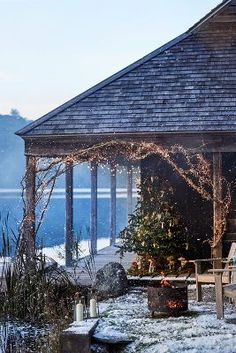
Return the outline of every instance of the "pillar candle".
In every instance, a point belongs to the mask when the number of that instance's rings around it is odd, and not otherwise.
[[[83,305],[80,301],[80,303],[76,304],[76,321],[79,322],[77,321],[82,321],[83,319]]]
[[[93,298],[91,299],[90,300],[90,317],[93,318],[97,317],[97,304],[95,299]]]

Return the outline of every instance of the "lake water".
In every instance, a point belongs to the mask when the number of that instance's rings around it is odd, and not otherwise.
[[[37,242],[44,247],[49,247],[65,243],[64,242],[65,208],[65,190],[62,188],[56,188],[53,193],[51,200],[42,225],[37,236]],[[90,212],[90,188],[74,188],[74,229],[75,237],[82,240],[89,238]],[[22,210],[21,189],[0,189],[0,212],[2,219],[6,218],[9,213],[8,227],[16,232],[17,226],[19,224],[22,214]],[[98,238],[109,237],[110,215],[110,188],[98,188],[98,221],[97,225],[98,229]],[[117,188],[117,234],[124,228],[127,223],[127,192],[126,188]],[[137,198],[137,192],[135,188],[133,191],[133,204],[135,205]]]

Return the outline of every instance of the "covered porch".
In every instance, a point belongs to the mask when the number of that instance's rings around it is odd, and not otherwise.
[[[59,137],[48,138],[37,137],[25,139],[25,146],[27,166],[26,173],[26,211],[27,215],[24,227],[24,235],[28,244],[27,247],[33,249],[35,240],[35,205],[36,203],[35,182],[37,174],[36,165],[36,161],[42,158],[56,159],[61,158],[65,165],[65,228],[66,266],[71,266],[73,262],[72,255],[72,251],[74,239],[73,225],[74,221],[73,202],[73,159],[78,163],[74,157],[84,151],[88,151],[104,144],[106,147],[110,146],[105,158],[109,166],[110,174],[110,214],[106,214],[109,219],[110,229],[109,236],[114,255],[114,247],[117,235],[116,224],[117,211],[116,208],[117,194],[116,169],[119,164],[125,168],[127,176],[127,191],[126,213],[128,222],[128,215],[132,213],[134,206],[133,191],[133,168],[139,166],[141,185],[143,179],[146,178],[146,171],[149,167],[146,156],[135,161],[129,159],[129,156],[125,157],[123,152],[119,154],[119,142],[123,149],[126,142],[129,147],[133,142],[137,146],[143,142],[160,145],[167,149],[174,145],[182,145],[185,149],[189,149],[193,150],[197,153],[207,153],[212,159],[212,175],[214,195],[212,207],[213,213],[213,219],[206,221],[212,224],[213,233],[217,231],[217,226],[222,220],[222,213],[220,201],[222,192],[222,159],[224,162],[224,156],[229,153],[233,155],[236,151],[236,140],[233,134],[224,134],[223,136],[219,134],[193,134],[189,135],[178,134],[170,136],[163,134],[158,136],[150,134],[146,136],[117,136],[112,141],[112,137],[97,136],[96,138],[90,137],[93,142],[89,140],[87,135],[83,142],[82,138],[72,137],[69,139],[63,136]],[[97,173],[99,162],[95,160],[93,155],[90,165],[91,191],[91,200],[89,212],[90,214],[90,232],[91,252],[94,256],[97,252],[97,195],[98,197]],[[222,245],[220,241],[213,251],[212,257],[222,257]],[[194,217],[189,209],[189,218]],[[231,240],[235,239],[234,234],[230,234]],[[91,155],[87,158],[91,161]],[[114,142],[116,148],[112,147]]]

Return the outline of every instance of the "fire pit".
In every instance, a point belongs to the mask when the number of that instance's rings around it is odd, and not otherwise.
[[[165,280],[163,286],[163,280],[159,285],[155,286],[149,286],[147,290],[148,292],[148,308],[151,312],[151,316],[153,317],[155,312],[162,315],[177,315],[182,313],[188,310],[188,302],[187,285],[181,284],[171,283]]]

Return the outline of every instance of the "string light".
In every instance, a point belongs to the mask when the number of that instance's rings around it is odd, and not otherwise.
[[[108,166],[120,176],[126,169],[126,164],[131,164],[137,167],[137,162],[146,158],[152,155],[158,155],[168,163],[177,174],[179,174],[189,186],[199,194],[204,200],[214,202],[220,205],[222,214],[221,219],[216,221],[214,231],[214,237],[211,243],[211,247],[216,247],[221,240],[226,227],[226,217],[228,213],[231,202],[231,192],[230,185],[224,177],[219,178],[225,191],[225,195],[222,199],[214,195],[214,185],[212,175],[212,165],[204,156],[200,151],[205,145],[200,146],[199,149],[192,149],[179,145],[174,145],[167,148],[154,143],[142,141],[138,142],[134,141],[120,141],[115,140],[101,143],[75,151],[74,153],[67,156],[52,158],[47,158],[36,157],[36,164],[37,181],[36,190],[36,201],[37,205],[44,197],[44,207],[47,208],[55,183],[55,179],[64,174],[68,163],[73,163],[73,168],[80,163],[87,163],[87,168],[91,169],[90,163],[95,161],[103,171],[108,169]],[[23,221],[28,220],[28,216],[25,215]],[[45,213],[45,209],[42,210],[41,215]],[[49,198],[45,198],[46,192]]]

